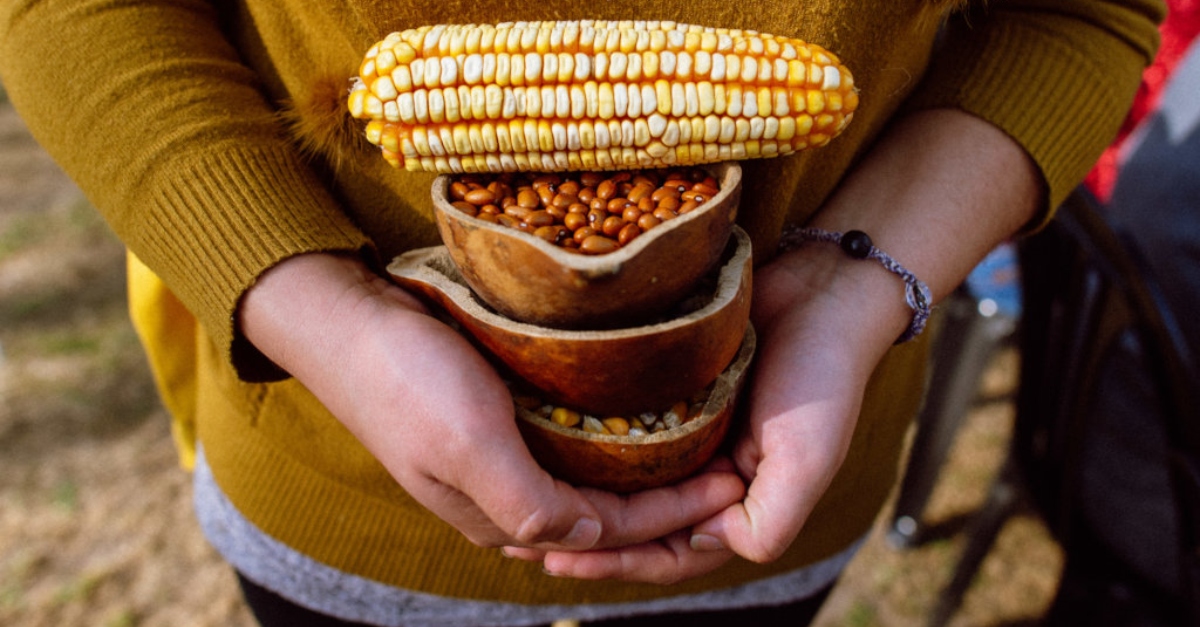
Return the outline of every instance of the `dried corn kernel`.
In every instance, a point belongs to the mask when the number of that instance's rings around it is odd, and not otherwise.
[[[583,431],[596,434],[640,437],[678,427],[700,416],[712,390],[712,385],[697,391],[688,401],[679,401],[662,412],[648,411],[629,416],[612,416],[601,418],[561,406],[542,404],[536,394],[523,391],[514,391],[514,405],[536,413],[541,418],[568,428],[577,428]]]

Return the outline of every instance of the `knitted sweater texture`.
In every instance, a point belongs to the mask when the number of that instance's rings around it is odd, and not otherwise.
[[[367,47],[392,31],[425,24],[560,19],[658,19],[792,35],[832,49],[853,72],[862,104],[846,133],[824,148],[785,158],[748,162],[739,221],[753,239],[757,262],[768,260],[784,223],[806,221],[887,123],[905,108],[954,107],[998,125],[1026,149],[1044,175],[1049,211],[1078,183],[1117,129],[1156,43],[1162,4],[1151,0],[997,0],[967,4],[935,0],[847,1],[607,0],[603,2],[412,1],[356,0],[318,3],[289,0],[117,2],[110,0],[0,0],[0,75],[13,102],[37,137],[86,192],[120,237],[166,289],[138,302],[140,308],[163,307],[175,297],[197,321],[194,334],[146,336],[152,362],[173,365],[160,382],[173,411],[192,420],[216,480],[243,514],[274,538],[336,568],[390,584],[446,596],[534,603],[634,600],[723,587],[786,571],[834,554],[867,532],[894,483],[905,431],[921,400],[923,352],[919,344],[896,348],[873,377],[847,460],[791,550],[767,566],[735,560],[710,575],[669,587],[547,578],[539,567],[473,546],[413,501],[351,435],[300,384],[280,372],[237,335],[233,321],[239,299],[265,270],[289,256],[312,251],[353,251],[380,263],[407,249],[438,244],[428,195],[432,177],[393,170],[361,137],[361,127],[346,114],[345,93]]]

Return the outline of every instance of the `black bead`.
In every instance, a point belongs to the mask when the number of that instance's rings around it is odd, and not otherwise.
[[[857,230],[853,230],[845,233],[841,239],[839,244],[843,251],[849,256],[856,259],[864,259],[869,255],[873,245],[871,239],[866,233]]]

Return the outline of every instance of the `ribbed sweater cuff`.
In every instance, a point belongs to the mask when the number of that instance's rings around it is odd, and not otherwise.
[[[167,170],[139,219],[145,220],[132,247],[168,284],[220,346],[224,346],[242,378],[249,381],[278,379],[286,376],[236,333],[235,312],[242,295],[264,271],[288,257],[307,252],[364,252],[371,243],[339,208],[304,162],[290,153],[268,148],[232,147]]]
[[[1017,17],[991,20],[986,28],[960,25],[949,32],[945,51],[937,56],[923,84],[908,103],[911,108],[949,107],[963,109],[996,125],[1020,143],[1042,171],[1046,187],[1045,210],[1029,225],[1034,229],[1050,218],[1054,210],[1079,183],[1117,132],[1136,89],[1144,57],[1129,47],[1095,45],[1093,40],[1050,28],[1041,23]],[[1014,65],[1013,58],[1027,60]],[[1040,104],[1028,107],[1030,99]],[[1031,57],[1030,51],[1038,51],[1037,57]],[[1095,49],[1084,48],[1090,42]]]

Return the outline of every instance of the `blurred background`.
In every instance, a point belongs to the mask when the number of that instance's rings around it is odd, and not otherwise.
[[[240,599],[232,573],[205,542],[192,518],[190,477],[177,464],[165,416],[126,314],[123,248],[81,194],[31,138],[0,87],[0,624],[10,627],[82,625],[106,627],[159,626],[234,627],[254,625]],[[920,545],[900,551],[886,540],[890,516],[885,514],[823,611],[818,624],[829,626],[923,626],[961,553],[964,525],[983,502],[1006,453],[1013,416],[1012,399],[1019,363],[1014,349],[1004,347],[987,357],[985,370],[923,515],[924,532]],[[1052,599],[1062,567],[1062,554],[1034,513],[1025,510],[1007,521],[950,625],[990,626],[1035,624]]]

